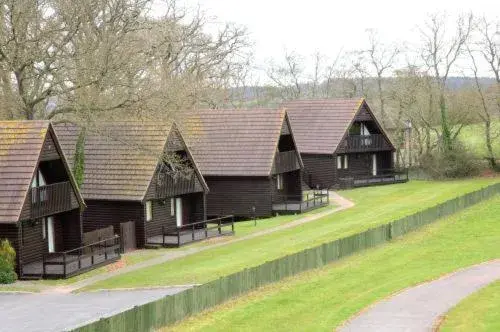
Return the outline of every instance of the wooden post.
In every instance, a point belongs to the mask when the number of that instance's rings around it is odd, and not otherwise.
[[[219,236],[221,233],[221,224],[222,218],[219,218],[218,222],[218,226]]]
[[[91,256],[91,266],[94,265],[94,251],[93,247],[94,249],[93,245],[90,246]]]
[[[80,271],[81,267],[81,250],[83,249],[78,249],[78,268]]]
[[[42,277],[45,276],[46,272],[46,257],[45,253],[42,257]]]
[[[205,237],[206,238],[208,238],[208,234],[207,223],[204,223]]]
[[[179,248],[181,244],[180,235],[180,230],[177,226],[177,234],[178,246]]]
[[[107,239],[104,244],[104,252],[105,260],[106,262],[108,258],[107,251]]]
[[[66,278],[67,271],[66,264],[66,253],[63,253],[63,270],[64,278]]]
[[[232,229],[232,233],[234,233],[234,215],[231,216]]]
[[[192,228],[192,239],[194,242],[195,238],[195,227],[193,223]]]

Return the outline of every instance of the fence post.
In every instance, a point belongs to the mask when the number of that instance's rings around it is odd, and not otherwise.
[[[46,272],[46,257],[45,253],[42,257],[42,277],[45,276]]]
[[[180,235],[180,228],[177,227],[176,229],[177,231],[177,238],[178,242],[178,246],[179,248],[181,244]]]
[[[90,245],[91,255],[91,265],[94,265],[94,246],[92,245]]]
[[[232,233],[234,233],[234,215],[232,215],[231,218],[232,229]]]
[[[219,236],[222,232],[221,231],[221,224],[222,218],[219,218],[218,223],[218,228]]]
[[[194,242],[195,238],[195,225],[193,224],[191,228],[192,228],[192,239]]]
[[[66,266],[66,253],[63,253],[63,270],[64,278],[66,278],[67,271]]]

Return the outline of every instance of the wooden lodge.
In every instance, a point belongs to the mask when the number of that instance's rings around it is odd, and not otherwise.
[[[394,169],[394,154],[395,148],[374,115],[364,98],[357,99],[300,100],[288,102],[282,105],[289,115],[291,126],[305,167],[304,172],[304,181],[312,188],[353,187],[380,184],[403,182],[408,180],[406,171],[401,171]]]
[[[301,212],[303,203],[301,170],[303,166],[300,155],[297,150],[286,112],[278,109],[254,109],[250,110],[199,110],[185,116],[181,121],[189,145],[204,177],[210,189],[207,199],[207,216],[212,217],[231,215],[246,218],[270,216],[275,212]],[[327,198],[322,197],[314,202],[306,202],[310,208],[326,203]]]
[[[179,246],[185,243],[223,233],[220,228],[207,230],[205,198],[208,188],[196,165],[176,125],[151,122],[131,122],[105,123],[95,128],[83,128],[69,124],[58,125],[56,129],[61,139],[62,145],[70,160],[74,163],[76,151],[83,151],[83,178],[81,188],[87,207],[83,215],[83,227],[85,232],[112,226],[116,234],[121,234],[123,250],[155,246]]]
[[[0,239],[8,239],[15,249],[17,262],[16,271],[20,278],[54,278],[70,276],[109,262],[119,256],[119,252],[114,251],[111,245],[107,248],[100,247],[102,255],[83,255],[82,250],[83,240],[81,214],[85,206],[52,127],[48,121],[1,121],[0,126]]]

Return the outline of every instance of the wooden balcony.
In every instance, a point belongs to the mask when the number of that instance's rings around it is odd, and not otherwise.
[[[343,143],[342,148],[343,152],[365,152],[372,151],[387,150],[391,148],[385,137],[381,134],[365,135],[351,135],[347,136]]]
[[[70,182],[67,181],[33,188],[30,189],[31,209],[31,218],[34,219],[61,213],[72,209],[71,199],[72,189]]]
[[[399,170],[395,169],[383,169],[378,171],[376,175],[370,174],[366,172],[351,172],[346,176],[339,178],[339,184],[341,189],[360,187],[376,185],[388,184],[403,183],[408,181],[408,169],[403,169]]]
[[[300,166],[296,150],[291,150],[293,151],[277,152],[275,158],[274,163],[273,174],[276,174],[288,172],[300,169]]]
[[[164,174],[156,183],[156,199],[162,199],[170,197],[202,191],[201,187],[197,188],[196,184],[197,180],[197,177],[194,171],[186,177],[187,176],[179,175],[175,176],[170,174]]]

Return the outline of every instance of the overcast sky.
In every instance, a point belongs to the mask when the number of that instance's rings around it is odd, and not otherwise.
[[[363,48],[367,45],[366,29],[371,28],[378,30],[381,37],[388,43],[419,43],[419,35],[417,25],[422,24],[429,12],[444,11],[451,17],[463,12],[471,11],[476,15],[485,15],[491,19],[498,19],[500,15],[500,0],[459,0],[377,1],[361,0],[349,1],[307,0],[303,1],[283,0],[182,0],[186,4],[192,7],[199,6],[212,18],[213,22],[232,22],[246,26],[255,45],[256,66],[263,66],[269,58],[283,58],[284,50],[295,51],[307,57],[317,51],[333,58],[341,49],[348,50]]]

